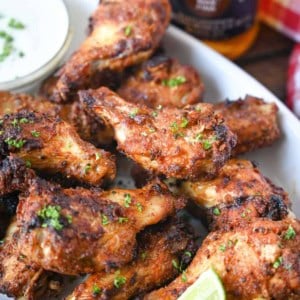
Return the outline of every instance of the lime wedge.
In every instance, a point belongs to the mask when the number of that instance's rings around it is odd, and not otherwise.
[[[206,272],[202,273],[198,279],[177,299],[180,300],[225,300],[226,298],[225,291],[223,287],[222,283],[219,277],[215,271],[211,268],[206,271]]]

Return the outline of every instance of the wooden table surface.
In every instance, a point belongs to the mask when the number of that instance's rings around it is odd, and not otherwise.
[[[289,57],[294,46],[294,42],[280,33],[265,25],[261,24],[258,36],[252,47],[240,58],[235,62],[241,67],[263,84],[270,90],[280,99],[284,102],[286,97],[286,87],[288,63]]]

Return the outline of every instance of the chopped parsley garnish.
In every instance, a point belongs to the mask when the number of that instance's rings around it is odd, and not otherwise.
[[[215,216],[219,216],[221,213],[220,209],[216,207],[216,208],[213,209],[213,213]]]
[[[19,120],[15,119],[10,123],[15,127],[18,125],[18,121]]]
[[[84,168],[84,173],[87,174],[91,169],[91,165],[89,162]]]
[[[10,56],[13,51],[13,46],[11,41],[5,40],[2,51],[0,54],[0,62],[2,62],[9,56]]]
[[[183,128],[187,127],[187,126],[189,122],[187,118],[183,117],[182,121],[181,122],[180,127]]]
[[[179,128],[178,129],[178,125],[177,122],[173,122],[170,126],[171,130],[173,133],[177,132]]]
[[[184,135],[184,133],[179,131],[179,127],[177,123],[178,122],[173,122],[172,124],[171,122],[170,128],[172,132],[175,139],[177,139],[179,137],[183,137]]]
[[[172,266],[177,270],[179,270],[179,266],[177,260],[173,259],[172,262]]]
[[[5,143],[9,144],[8,145],[16,148],[19,149],[23,147],[26,141],[24,140],[18,140],[10,138],[6,138],[8,139],[5,139]]]
[[[127,208],[129,208],[131,203],[131,195],[127,193],[124,195],[124,206]]]
[[[118,271],[114,274],[116,274],[116,277],[114,279],[114,285],[116,288],[120,288],[122,286],[126,283],[126,278],[123,276],[119,275],[120,273],[120,271]]]
[[[38,131],[34,130],[32,132],[31,130],[31,135],[34,137],[38,138],[40,135],[40,133]]]
[[[137,109],[139,108],[136,108],[129,113],[129,117],[133,119],[134,118],[137,116],[139,110]]]
[[[25,164],[27,168],[31,168],[31,163],[28,159],[27,161],[26,159]]]
[[[137,203],[136,206],[138,211],[141,212],[143,211],[143,207],[141,203]]]
[[[11,18],[8,23],[8,26],[15,29],[24,29],[25,27],[25,25],[21,22],[13,18]]]
[[[164,79],[162,82],[163,85],[165,86],[172,87],[176,87],[186,82],[186,78],[183,76],[179,76],[169,79]]]
[[[20,124],[24,124],[29,123],[29,120],[26,118],[21,118],[19,121]]]
[[[120,217],[119,216],[118,221],[120,224],[128,222],[128,218],[126,217]]]
[[[192,253],[189,251],[185,251],[184,254],[185,255],[189,257],[192,257]]]
[[[152,114],[153,117],[157,117],[158,116],[158,112],[157,111],[153,111]]]
[[[288,229],[285,234],[284,237],[285,241],[286,240],[294,239],[296,235],[296,233],[292,226],[290,224],[288,228]]]
[[[127,27],[126,25],[124,32],[126,36],[130,36],[132,32],[132,26],[128,25]]]
[[[152,133],[156,132],[156,129],[155,128],[151,128],[150,127],[149,132]]]
[[[212,142],[208,140],[204,140],[202,143],[204,150],[208,150],[212,148]]]
[[[69,224],[73,224],[72,223],[73,220],[71,215],[67,215],[66,217]]]
[[[61,215],[60,216],[61,207],[57,205],[55,206],[51,205],[47,205],[49,206],[46,206],[37,213],[37,215],[43,220],[42,227],[45,228],[49,226],[50,226],[59,231],[63,229],[63,225],[60,221]]]
[[[187,278],[186,271],[183,271],[181,277],[182,282],[187,282]]]
[[[92,288],[92,291],[93,295],[98,295],[102,292],[101,288],[99,288],[95,283]]]
[[[225,252],[226,248],[226,246],[227,245],[223,244],[219,246],[219,250],[223,252]]]
[[[282,257],[278,257],[273,264],[273,268],[277,269],[278,268],[282,265],[283,259]]]
[[[203,134],[199,133],[198,133],[195,138],[195,140],[199,142],[200,141],[202,140],[203,136]]]
[[[101,153],[97,153],[95,154],[96,160],[98,160],[102,157]]]
[[[101,216],[101,221],[102,225],[106,226],[107,225],[109,224],[109,220],[107,216],[103,214]]]
[[[142,252],[141,255],[142,260],[145,260],[146,259],[148,255],[147,252]]]

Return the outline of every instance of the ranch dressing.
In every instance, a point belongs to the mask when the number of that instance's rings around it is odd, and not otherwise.
[[[62,0],[43,1],[39,0],[0,0],[0,83],[11,81],[28,75],[38,70],[49,62],[57,54],[64,44],[69,28],[69,20],[67,11]],[[5,43],[7,43],[7,37],[12,38],[10,54],[3,57],[3,52],[5,48]]]

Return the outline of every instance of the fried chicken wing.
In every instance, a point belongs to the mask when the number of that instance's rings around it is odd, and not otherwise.
[[[115,189],[107,191],[80,188],[72,189],[63,189],[40,179],[35,179],[30,186],[28,196],[23,196],[20,200],[17,212],[18,225],[21,229],[18,242],[19,248],[23,255],[30,256],[31,260],[45,269],[65,274],[74,275],[85,273],[98,272],[111,267],[118,267],[133,259],[136,242],[136,234],[149,225],[155,224],[172,214],[178,209],[183,207],[186,202],[182,199],[173,197],[162,183],[154,182],[139,190],[129,190]]]
[[[0,292],[12,297],[26,299],[34,299],[37,294],[41,296],[47,287],[45,284],[47,277],[50,273],[44,271],[38,266],[34,264],[29,264],[24,256],[22,256],[17,248],[17,242],[18,234],[16,222],[13,222],[10,226],[4,241],[0,246]]]
[[[118,90],[118,94],[123,98],[130,102],[137,103],[143,103],[149,107],[154,108],[158,107],[158,105],[182,108],[188,104],[193,104],[198,102],[201,100],[204,89],[204,85],[195,69],[191,66],[185,65],[181,65],[178,60],[169,58],[162,55],[156,55],[139,67],[136,72],[125,81]]]
[[[103,150],[97,149],[92,145],[81,140],[73,128],[67,123],[59,119],[43,114],[27,112],[22,112],[17,114],[5,115],[0,126],[0,150],[2,157],[12,153],[27,162],[33,169],[53,173],[62,173],[64,176],[73,178],[81,182],[93,185],[99,185],[105,179],[112,180],[115,175],[115,164],[111,155]]]
[[[87,108],[112,126],[115,131],[115,137],[118,143],[118,148],[128,156],[146,169],[156,173],[164,174],[168,177],[195,179],[203,175],[207,176],[214,175],[230,156],[232,148],[235,144],[235,136],[230,132],[220,116],[214,113],[212,105],[199,103],[195,106],[188,106],[183,109],[167,108],[156,110],[126,102],[117,95],[106,88],[95,90],[79,91],[81,101],[86,104]]]
[[[56,81],[53,77],[50,83],[45,82],[44,93],[48,94],[53,101],[60,102],[65,102],[75,97],[77,90],[97,87],[101,85],[102,72],[111,71],[121,71],[126,67],[140,63],[149,58],[158,46],[161,39],[169,23],[171,8],[168,0],[140,0],[116,1],[106,0],[101,2],[91,18],[90,30],[90,34],[80,47],[56,75]]]
[[[167,286],[146,295],[145,300],[164,299],[164,300],[177,299],[188,287],[194,283],[199,276],[209,268],[213,268],[217,273],[222,281],[227,294],[227,299],[237,299],[241,300],[256,299],[300,299],[300,222],[294,219],[287,219],[280,221],[274,221],[259,219],[254,222],[243,227],[239,227],[230,232],[219,231],[210,233],[204,242],[186,271],[186,279],[185,283],[180,276]]]
[[[278,109],[275,103],[266,103],[261,99],[251,96],[247,96],[244,100],[230,101],[223,102],[215,105],[215,109],[223,115],[228,126],[237,136],[237,145],[233,151],[233,156],[234,156],[260,148],[265,147],[270,145],[280,137],[280,130],[278,124],[277,115]]]
[[[78,286],[71,295],[67,298],[68,300],[83,299],[120,299],[125,300],[154,289],[168,282],[176,277],[180,272],[179,268],[174,267],[174,261],[177,262],[181,269],[186,267],[195,251],[193,235],[187,231],[186,224],[176,221],[161,224],[153,229],[147,229],[139,236],[137,253],[134,261],[117,270],[113,270],[108,273],[103,272],[90,275],[86,281]],[[121,277],[124,283],[117,284]]]

